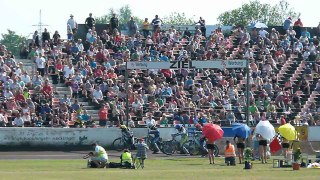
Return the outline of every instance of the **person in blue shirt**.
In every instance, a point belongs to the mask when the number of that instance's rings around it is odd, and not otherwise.
[[[80,106],[77,99],[75,99],[73,104],[71,105],[71,109],[72,111],[76,111],[77,112],[80,108]]]
[[[96,69],[97,68],[97,64],[95,60],[93,58],[90,62],[90,66],[92,69]]]
[[[150,130],[148,134],[150,134],[154,135],[152,139],[151,138],[151,143],[153,144],[151,144],[154,148],[154,152],[153,152],[154,154],[159,152],[160,150],[158,146],[158,143],[160,139],[160,132],[157,128],[156,126],[152,126],[151,125]]]
[[[51,115],[52,110],[49,106],[49,105],[47,102],[45,105],[41,107],[40,112],[41,115],[43,120],[46,121],[47,117],[49,117],[50,113]]]
[[[311,36],[310,33],[310,31],[309,33],[306,27],[302,32],[301,35],[300,40],[302,38],[306,38],[310,41]]]
[[[289,29],[292,24],[292,19],[293,18],[289,17],[284,21],[283,25],[283,29],[286,31],[287,30],[289,30]]]
[[[165,55],[161,55],[160,58],[161,61],[168,62],[169,60],[169,58]]]

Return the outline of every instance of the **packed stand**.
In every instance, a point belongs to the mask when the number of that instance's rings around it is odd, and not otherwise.
[[[24,120],[22,124],[37,126],[45,125],[66,127],[77,122],[77,126],[94,126],[94,121],[77,99],[82,98],[99,108],[99,126],[118,125],[128,122],[131,127],[159,125],[166,126],[172,124],[203,124],[209,121],[225,126],[230,125],[234,122],[246,122],[245,109],[247,105],[245,93],[246,75],[245,69],[183,69],[175,70],[171,69],[129,70],[129,84],[128,95],[125,87],[125,63],[131,61],[181,61],[222,59],[222,60],[245,59],[250,60],[250,89],[249,124],[254,125],[261,120],[270,120],[275,124],[282,124],[286,122],[297,124],[319,125],[318,104],[313,103],[302,116],[298,116],[304,103],[302,99],[310,96],[311,92],[320,90],[319,86],[312,82],[313,74],[319,72],[318,61],[318,50],[319,40],[310,36],[308,30],[302,27],[302,23],[295,23],[296,26],[287,25],[289,18],[284,22],[284,27],[279,32],[274,29],[269,32],[264,29],[236,27],[230,36],[225,37],[220,27],[213,31],[209,37],[205,37],[206,31],[204,18],[200,18],[195,30],[178,30],[173,26],[168,29],[161,29],[162,20],[157,16],[150,22],[146,18],[142,25],[138,24],[132,18],[127,22],[128,35],[122,35],[116,14],[110,20],[110,27],[105,29],[100,35],[96,33],[92,14],[85,20],[87,29],[86,40],[76,39],[78,25],[71,14],[67,24],[68,34],[68,40],[63,42],[57,30],[51,38],[46,29],[42,34],[42,38],[36,31],[32,42],[29,47],[28,57],[36,63],[37,72],[30,75],[22,70],[20,72],[29,76],[29,81],[25,82],[23,76],[17,80],[14,72],[9,77],[3,76],[4,97],[3,109],[6,117],[12,114],[18,118],[29,115],[31,124]],[[62,83],[69,87],[71,94],[59,99],[55,97],[54,89],[49,80],[50,76],[54,84]],[[18,65],[10,66],[11,58],[1,57],[10,70]],[[29,97],[16,102],[9,99],[24,97],[27,92],[33,92]],[[127,96],[129,103],[129,118],[125,114]],[[294,80],[292,77],[300,66],[300,74]],[[22,81],[26,84],[17,88],[15,84],[21,84]]]

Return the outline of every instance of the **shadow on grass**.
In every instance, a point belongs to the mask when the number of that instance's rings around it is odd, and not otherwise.
[[[184,161],[189,161],[190,159],[174,158],[169,158],[171,159],[165,159],[163,160],[170,161],[181,161],[179,162]]]

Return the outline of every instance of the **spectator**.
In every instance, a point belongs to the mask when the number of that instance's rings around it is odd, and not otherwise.
[[[92,16],[92,13],[89,13],[89,17],[86,18],[85,22],[87,29],[92,29],[95,25],[95,20]]]
[[[21,118],[21,113],[19,112],[14,119],[14,121],[12,123],[13,126],[18,127],[24,127],[24,121],[22,117]]]
[[[147,17],[146,19],[145,17],[145,19],[142,25],[143,27],[143,34],[144,38],[148,38],[146,37],[150,35],[149,28],[150,24]]]
[[[130,37],[134,37],[136,34],[138,30],[138,26],[136,22],[133,18],[134,17],[130,17],[130,19],[127,23],[128,31],[129,31],[129,35]]]
[[[116,14],[113,14],[112,18],[110,20],[110,27],[113,35],[114,33],[115,35],[115,29],[119,30],[119,21],[117,17],[116,18]]]
[[[74,18],[73,13],[72,15],[71,13],[70,18],[67,22],[67,25],[70,26],[71,30],[72,30],[72,34],[75,35],[77,33],[78,25],[75,19]]]
[[[47,28],[44,28],[44,32],[42,34],[42,39],[41,37],[42,40],[43,46],[46,41],[48,42],[51,40],[50,35],[50,34],[47,30]]]
[[[285,34],[286,31],[289,30],[289,29],[292,24],[292,19],[293,18],[289,17],[284,21],[283,26],[283,30],[285,31],[281,31],[284,33],[281,33],[282,35]]]
[[[105,127],[107,125],[108,115],[108,111],[109,109],[107,105],[105,103],[105,105],[101,107],[98,114],[99,116],[99,125],[103,127]]]
[[[41,53],[40,53],[36,60],[37,68],[38,73],[42,76],[44,76],[45,72],[46,61],[42,55]]]
[[[158,15],[155,15],[155,17],[152,21],[151,23],[153,26],[153,30],[155,33],[156,30],[160,29],[163,22],[159,17]]]

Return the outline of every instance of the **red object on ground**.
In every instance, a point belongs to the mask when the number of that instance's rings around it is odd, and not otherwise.
[[[275,153],[281,149],[282,148],[278,139],[279,138],[274,138],[272,142],[271,142],[269,146],[270,146],[270,149],[271,153]]]
[[[222,139],[223,137],[224,132],[219,125],[214,124],[210,123],[206,123],[208,124],[205,124],[202,130],[203,134],[207,139],[211,141],[215,141],[219,139]]]

